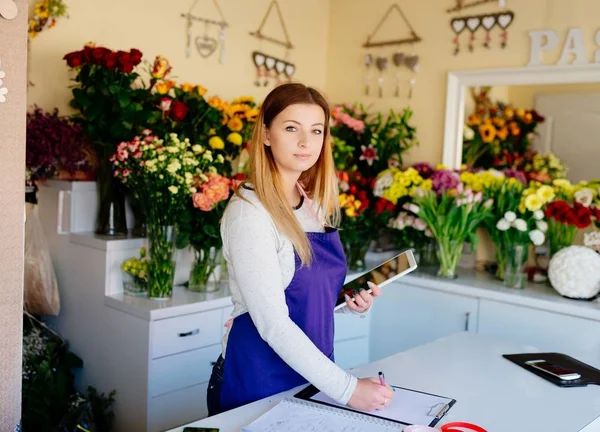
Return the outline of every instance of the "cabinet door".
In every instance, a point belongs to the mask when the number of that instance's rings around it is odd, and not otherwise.
[[[467,331],[477,332],[478,299],[415,286],[404,283],[398,282],[384,287],[382,296],[376,300],[373,306],[371,321],[370,346],[370,361],[372,362],[394,354],[457,332]]]
[[[485,335],[532,346],[542,351],[560,352],[600,365],[600,322],[558,313],[489,300],[481,300],[480,304],[479,327],[479,333]]]

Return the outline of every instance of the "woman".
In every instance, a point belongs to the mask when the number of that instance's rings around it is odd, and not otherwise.
[[[228,204],[221,222],[221,234],[230,277],[230,288],[234,307],[232,323],[223,339],[223,352],[214,366],[207,397],[210,416],[309,382],[339,403],[363,410],[381,409],[389,404],[394,394],[390,387],[373,378],[357,379],[333,362],[334,306],[346,276],[346,260],[338,233],[334,228],[339,219],[338,189],[329,134],[329,106],[323,97],[314,89],[295,83],[278,86],[268,95],[261,108],[250,146],[250,157],[247,182],[240,185]],[[346,295],[346,305],[339,311],[364,314],[381,291],[374,283],[370,295],[365,289],[354,295],[354,301]]]

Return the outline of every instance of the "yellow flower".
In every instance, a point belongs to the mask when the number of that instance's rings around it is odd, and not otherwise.
[[[260,110],[253,108],[246,112],[246,119],[251,122],[252,122],[256,121],[257,118]]]
[[[168,74],[171,69],[171,66],[169,62],[165,57],[161,56],[156,56],[151,74],[152,77],[158,79],[162,79]]]
[[[344,207],[345,203],[347,199],[347,195],[344,193],[340,194],[339,193],[338,198],[340,207]]]
[[[209,131],[209,135],[216,135],[216,132],[214,128],[211,128]]]
[[[481,124],[481,120],[480,117],[474,114],[473,114],[469,116],[467,123],[470,126],[475,126]]]
[[[178,192],[178,187],[171,185],[173,186],[169,186],[168,190],[173,194],[177,194]]]
[[[48,1],[40,1],[35,7],[35,15],[36,15],[41,18],[49,18]]]
[[[542,208],[543,202],[540,197],[536,194],[537,195],[530,195],[526,197],[525,202],[525,207],[530,211],[536,211]]]
[[[501,141],[505,141],[508,135],[508,128],[505,126],[503,127],[497,131],[497,136]]]
[[[211,148],[216,149],[223,149],[225,145],[224,144],[223,140],[219,137],[218,136],[214,136],[209,139],[209,144]]]
[[[200,96],[204,96],[206,94],[207,90],[206,88],[200,85],[197,85],[196,88],[196,90]]]
[[[522,118],[525,114],[525,110],[522,108],[518,108],[520,109],[517,109],[516,113],[517,117]]]
[[[551,186],[545,185],[539,188],[536,193],[539,198],[545,203],[547,203],[551,201],[555,196],[555,194],[554,190]]]
[[[356,216],[356,212],[354,207],[350,207],[345,209],[345,214],[349,217],[354,217]]]
[[[156,84],[156,89],[159,94],[165,94],[169,92],[171,88],[175,87],[175,82],[171,80],[166,80],[160,82]]]
[[[241,145],[243,140],[242,136],[238,133],[237,132],[233,132],[228,135],[227,140],[235,145],[239,146]]]
[[[485,143],[489,143],[493,141],[496,135],[496,129],[493,125],[489,124],[484,124],[479,126],[479,133],[481,134],[482,140]]]
[[[243,121],[236,117],[232,117],[228,122],[227,125],[229,129],[235,132],[238,132],[242,130],[243,126]]]
[[[180,85],[181,90],[185,92],[189,92],[193,90],[194,86],[192,84],[188,83],[185,83]]]
[[[511,107],[506,107],[504,110],[504,114],[505,118],[510,120],[511,119],[514,117],[514,109]]]
[[[424,180],[420,187],[423,191],[428,191],[432,189],[432,180],[430,179],[426,179],[428,180]]]
[[[569,181],[565,179],[556,179],[553,181],[553,185],[563,189],[567,189],[571,187],[572,186],[570,182],[571,181]]]
[[[220,98],[217,96],[213,96],[208,99],[208,104],[212,107],[218,109],[220,109],[222,102],[221,98]]]
[[[446,165],[442,164],[437,164],[436,166],[436,170],[446,170],[449,168]]]

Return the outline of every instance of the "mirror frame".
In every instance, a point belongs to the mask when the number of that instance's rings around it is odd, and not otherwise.
[[[600,82],[600,64],[588,64],[584,65],[550,66],[486,69],[448,71],[447,79],[445,126],[444,133],[443,156],[442,163],[452,169],[460,168],[462,161],[462,144],[466,90],[470,87],[479,86],[529,85],[558,84],[571,84]]]

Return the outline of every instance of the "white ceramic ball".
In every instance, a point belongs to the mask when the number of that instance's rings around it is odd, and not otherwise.
[[[549,265],[548,274],[551,284],[558,293],[566,297],[577,299],[593,299],[600,291],[600,255],[588,247],[580,246],[569,246],[556,253],[550,261]]]

